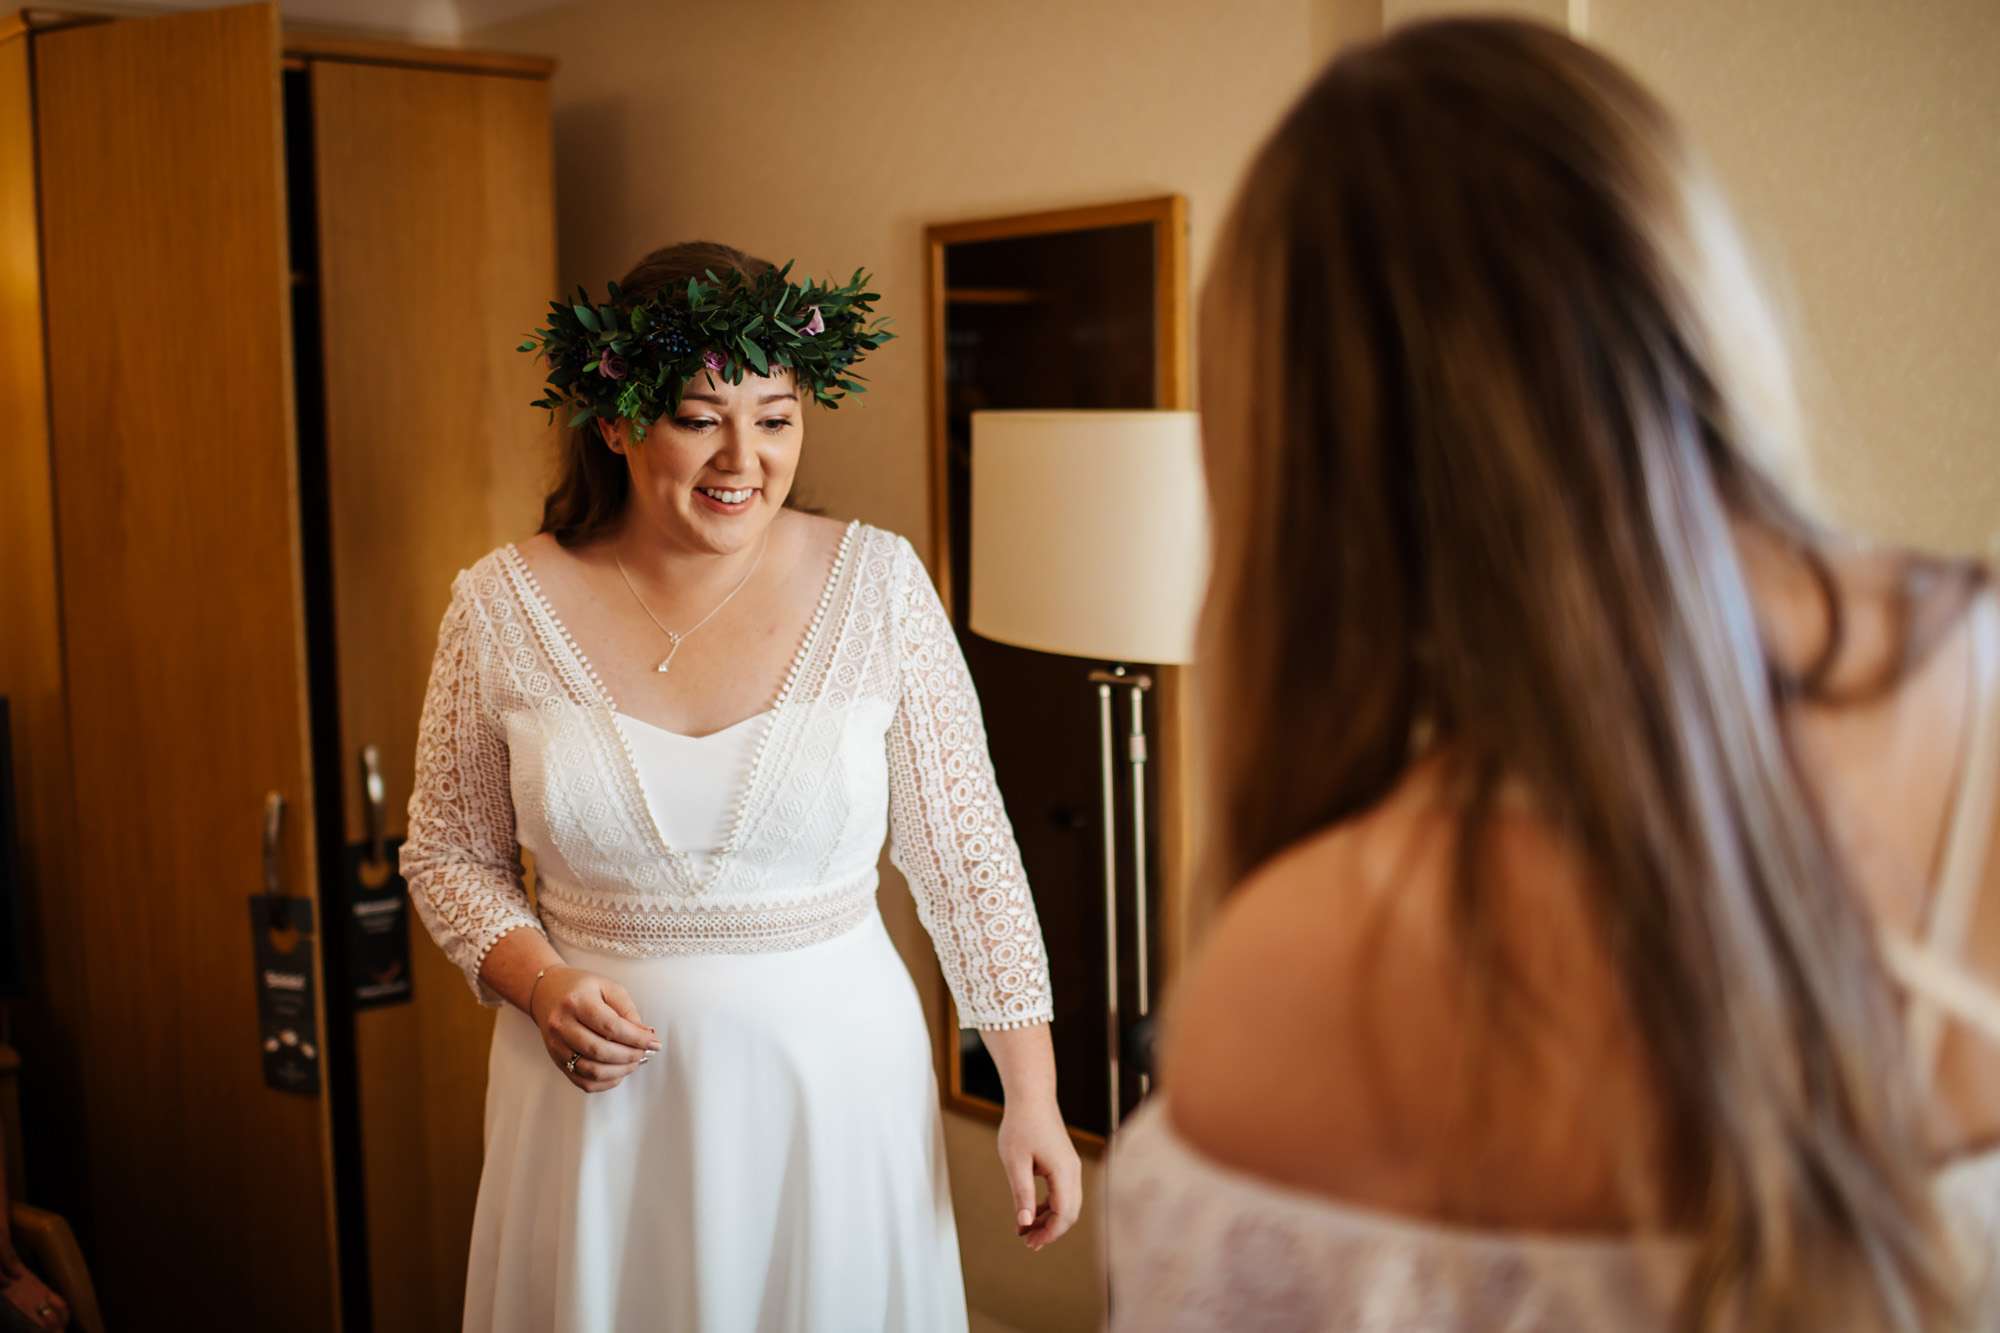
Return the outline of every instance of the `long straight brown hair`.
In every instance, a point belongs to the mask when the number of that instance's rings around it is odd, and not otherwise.
[[[1659,103],[1609,59],[1551,29],[1500,19],[1415,24],[1336,60],[1295,105],[1257,157],[1227,221],[1203,298],[1202,414],[1217,547],[1202,629],[1213,883],[1230,884],[1290,844],[1379,802],[1408,771],[1419,727],[1451,757],[1466,796],[1453,891],[1468,962],[1495,957],[1480,885],[1480,839],[1502,778],[1524,779],[1589,866],[1588,908],[1651,1056],[1674,1176],[1690,1186],[1667,1206],[1698,1248],[1680,1317],[1686,1329],[1937,1329],[1964,1313],[1931,1198],[1921,1116],[1871,923],[1797,768],[1783,719],[1787,705],[1823,693],[1841,642],[1833,538],[1786,493],[1800,453],[1782,344],[1709,177]],[[1735,537],[1753,532],[1815,575],[1832,629],[1815,663],[1790,671],[1765,650]],[[1941,605],[1947,622],[1984,574],[1975,566],[1912,556],[1903,562],[1903,610]],[[1921,651],[1908,613],[1884,689]]]

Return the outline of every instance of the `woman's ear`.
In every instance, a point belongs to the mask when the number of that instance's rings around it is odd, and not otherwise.
[[[603,442],[615,453],[621,454],[625,453],[628,440],[626,424],[622,418],[614,420],[598,417],[593,422]]]

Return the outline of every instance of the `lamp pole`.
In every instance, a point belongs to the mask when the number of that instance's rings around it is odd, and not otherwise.
[[[1120,685],[1129,689],[1131,726],[1127,735],[1127,759],[1132,777],[1133,850],[1135,883],[1137,1012],[1142,1019],[1149,1013],[1149,961],[1145,793],[1145,771],[1148,755],[1144,716],[1144,694],[1153,687],[1152,676],[1121,665],[1092,671],[1088,678],[1097,688],[1099,703],[1104,879],[1106,1014],[1108,1058],[1108,1125],[1111,1133],[1119,1128],[1122,1109],[1122,1052],[1123,1044],[1117,899],[1117,836],[1113,690]],[[1141,1072],[1141,1094],[1149,1087],[1149,1076]]]

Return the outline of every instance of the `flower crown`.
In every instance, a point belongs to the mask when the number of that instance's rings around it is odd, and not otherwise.
[[[537,330],[516,350],[541,353],[550,367],[545,394],[530,405],[554,411],[567,403],[575,406],[567,424],[576,426],[593,417],[631,420],[634,440],[642,440],[653,421],[678,409],[684,386],[699,372],[740,384],[747,369],[766,376],[776,368],[790,370],[801,391],[831,409],[848,393],[864,393],[863,378],[849,368],[867,352],[894,338],[885,319],[868,322],[877,294],[864,288],[870,276],[860,270],[843,286],[789,282],[790,260],[781,269],[764,271],[752,279],[731,268],[721,277],[706,269],[707,282],[690,278],[684,291],[660,291],[642,300],[626,300],[616,281],[609,284],[609,303],[593,305],[581,286],[574,303],[551,302],[548,326]]]

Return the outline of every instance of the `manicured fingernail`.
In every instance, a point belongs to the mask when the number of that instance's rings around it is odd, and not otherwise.
[[[1023,1209],[1017,1215],[1017,1222],[1024,1227],[1032,1223],[1033,1219],[1033,1214],[1031,1210]]]

